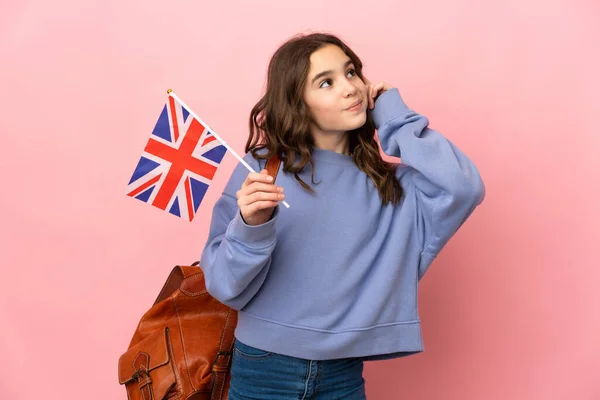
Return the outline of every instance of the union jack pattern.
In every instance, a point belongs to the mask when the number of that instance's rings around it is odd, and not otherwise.
[[[129,182],[126,191],[127,195],[157,207],[181,218],[192,221],[226,151],[226,147],[221,144],[211,131],[197,120],[173,97],[169,95],[169,100],[165,105]]]

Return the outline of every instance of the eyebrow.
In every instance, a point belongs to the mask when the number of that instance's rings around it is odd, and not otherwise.
[[[334,72],[331,70],[327,70],[317,74],[312,80],[311,83],[312,84],[320,78],[322,77],[330,74]],[[348,66],[354,63],[349,59],[344,65],[344,69]]]

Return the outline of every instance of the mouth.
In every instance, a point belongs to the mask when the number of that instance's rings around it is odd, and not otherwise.
[[[357,100],[359,101],[354,102],[350,107],[346,108],[346,111],[356,111],[360,110],[362,104],[362,100]]]

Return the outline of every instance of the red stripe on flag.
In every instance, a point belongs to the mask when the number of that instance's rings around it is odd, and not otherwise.
[[[173,129],[174,137],[174,142],[176,142],[177,141],[179,136],[178,121],[176,112],[175,101],[173,97],[169,96],[169,102],[171,113],[171,121]]]
[[[217,167],[191,156],[204,130],[203,125],[193,118],[186,132],[178,149],[173,148],[157,141],[150,139],[144,151],[162,158],[172,163],[170,168],[154,200],[153,205],[164,210],[167,206],[172,196],[180,183],[185,183],[181,181],[186,169],[211,180],[217,171]]]
[[[217,140],[217,138],[216,137],[211,135],[211,136],[208,137],[203,141],[202,146],[206,145],[206,144],[210,143],[215,140]]]
[[[189,177],[186,177],[185,184],[185,189],[187,204],[189,218],[190,222],[192,220],[194,216],[193,201],[191,190],[190,181]]]
[[[133,197],[142,192],[149,187],[158,182],[162,174],[163,173],[161,173],[144,184],[139,187],[126,195]]]
[[[192,156],[189,150],[184,152],[180,149],[175,149],[153,139],[149,139],[145,148],[144,151],[153,155],[161,158],[169,162],[174,166],[184,166],[184,168],[208,179],[212,179],[216,173],[217,167]],[[187,135],[185,136],[184,141],[187,139]]]

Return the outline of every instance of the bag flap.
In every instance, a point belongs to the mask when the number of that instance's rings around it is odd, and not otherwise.
[[[187,278],[202,271],[198,266],[199,264],[199,260],[188,266],[182,266],[178,265],[173,268],[170,273],[153,305],[155,305],[163,301],[174,293],[176,290],[180,289],[181,284]]]
[[[153,333],[132,347],[119,358],[118,369],[119,383],[124,384],[134,379],[137,371],[143,369],[149,372],[156,368],[169,363],[168,340],[169,327],[163,327],[165,328]]]

